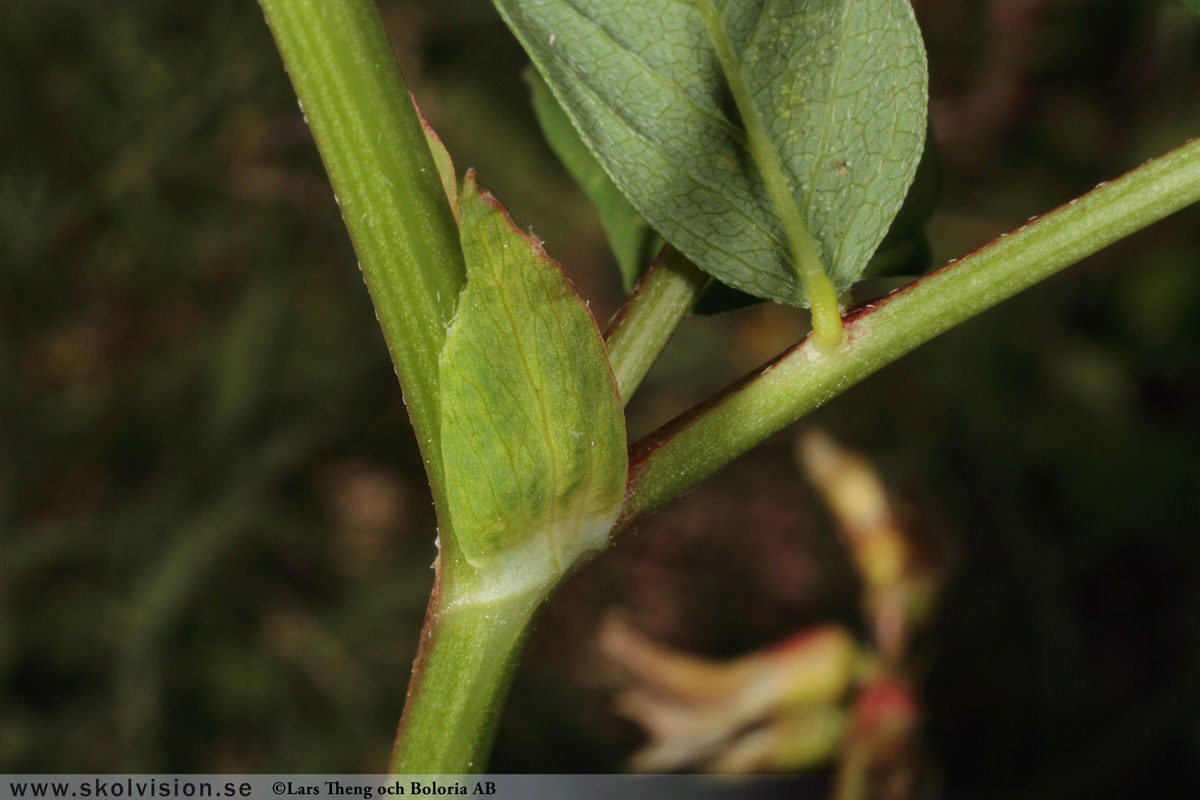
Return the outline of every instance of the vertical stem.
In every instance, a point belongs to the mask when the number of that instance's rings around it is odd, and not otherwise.
[[[438,358],[466,274],[457,232],[425,135],[374,3],[369,0],[260,0],[328,173],[397,372],[438,506],[444,483],[440,445]]]
[[[747,134],[748,147],[783,223],[791,251],[792,258],[809,301],[815,337],[825,350],[834,350],[842,343],[843,337],[840,313],[835,289],[821,263],[815,243],[791,192],[777,155],[755,110],[749,90],[742,76],[740,65],[726,34],[720,12],[711,0],[703,0],[698,6]]]
[[[487,604],[455,603],[442,594],[433,598],[422,633],[421,645],[389,769],[392,774],[470,774],[485,770],[499,719],[529,627],[546,593],[535,591],[520,597]]]
[[[672,248],[667,247],[638,283],[631,295],[614,318],[605,336],[606,349],[622,401],[626,405],[680,323],[710,283],[709,277]]]

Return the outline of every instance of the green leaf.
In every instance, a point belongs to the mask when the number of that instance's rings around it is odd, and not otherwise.
[[[477,571],[481,583],[473,591],[473,600],[482,601],[553,585],[588,554],[605,546],[624,496],[627,464],[623,411],[601,338],[590,314],[556,264],[547,257],[538,243],[517,230],[495,200],[481,192],[469,174],[460,195],[459,220],[468,278],[441,360],[443,450],[454,544],[462,558]]]
[[[458,207],[458,184],[455,169],[450,154],[434,129],[420,112],[418,107],[417,112],[425,134],[425,138],[437,170],[439,179],[451,208],[457,219]]]
[[[653,231],[620,191],[588,149],[540,75],[531,70],[526,76],[531,86],[536,117],[547,141],[568,172],[595,206],[618,265],[626,292],[631,292],[649,265],[663,247],[663,238]],[[713,280],[693,309],[697,314],[715,314],[752,305],[760,299]]]
[[[932,262],[932,252],[923,228],[935,209],[941,185],[941,169],[931,128],[926,135],[924,148],[913,180],[900,210],[892,221],[887,234],[865,269],[862,278],[902,274],[915,276],[926,272]]]
[[[731,78],[739,80],[791,197],[838,292],[859,277],[901,205],[923,147],[927,98],[925,59],[918,28],[907,0],[723,0],[715,7],[707,0],[494,0],[596,158],[650,225],[704,270],[736,288],[787,304],[808,304],[782,218],[790,213],[773,202],[767,187],[771,165],[750,157],[745,124],[731,105]],[[714,30],[728,41],[734,75],[722,68],[713,37]]]
[[[596,208],[620,271],[625,291],[630,293],[651,262],[662,250],[663,238],[653,231],[620,191],[588,149],[540,75],[531,70],[526,74],[531,87],[536,117],[547,141],[566,169]],[[694,307],[695,313],[707,315],[739,309],[758,303],[760,299],[713,280]]]
[[[936,142],[930,125],[925,135],[924,144],[916,170],[901,207],[890,227],[890,231],[916,230],[922,228],[933,214],[941,191],[942,172]]]
[[[571,177],[580,187],[596,209],[613,254],[617,261],[626,293],[631,291],[651,259],[662,246],[662,241],[620,191],[582,141],[564,112],[540,76],[532,70],[526,74],[531,87],[534,111],[546,140]]]

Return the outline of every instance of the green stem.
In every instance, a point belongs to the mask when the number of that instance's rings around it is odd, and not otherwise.
[[[742,75],[740,65],[726,34],[720,12],[711,0],[702,0],[697,8],[705,24],[747,135],[748,149],[761,174],[773,204],[779,214],[789,241],[791,256],[810,304],[815,338],[827,350],[833,351],[842,343],[843,333],[836,291],[821,263],[817,248],[785,177],[782,167],[753,104],[751,95]]]
[[[441,508],[444,480],[440,450],[438,358],[466,274],[456,228],[423,130],[373,0],[260,0],[328,173],[397,372],[437,503]]]
[[[667,247],[645,274],[611,323],[605,337],[606,349],[622,401],[626,405],[682,320],[693,306],[710,282],[709,277],[672,248]]]
[[[525,640],[545,593],[540,591],[487,604],[457,603],[435,591],[421,636],[421,643],[390,766],[391,774],[468,774],[484,772],[493,743],[496,728]]]
[[[1200,199],[1200,140],[1195,140],[1053,211],[845,319],[847,341],[836,358],[825,357],[810,337],[738,384],[646,437],[631,448],[629,492],[621,524],[626,524],[685,491],[744,452],[869,375],[932,338],[1102,248]]]

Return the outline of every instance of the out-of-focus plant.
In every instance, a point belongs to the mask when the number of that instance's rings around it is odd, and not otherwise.
[[[630,762],[636,771],[671,771],[689,768],[738,773],[799,770],[821,765],[834,755],[848,722],[844,699],[868,657],[845,627],[832,624],[805,631],[769,649],[728,662],[716,662],[676,652],[641,635],[615,615],[606,620],[600,639],[601,650],[622,670],[627,686],[617,700],[617,711],[643,726],[651,740]]]
[[[871,632],[872,664],[852,705],[851,720],[839,749],[838,800],[866,797],[907,797],[914,774],[912,735],[917,721],[917,705],[911,689],[914,669],[909,662],[913,634],[929,622],[943,577],[938,568],[940,561],[903,523],[878,474],[863,457],[841,448],[829,435],[814,430],[798,441],[797,457],[833,514],[841,540],[862,582],[862,611]]]
[[[628,278],[641,277],[603,340],[587,309],[537,240],[518,231],[495,199],[455,173],[447,153],[421,123],[373,4],[365,0],[260,0],[333,184],[396,368],[432,488],[440,529],[438,571],[391,768],[396,771],[461,772],[483,769],[514,665],[536,613],[558,584],[635,521],[834,396],[922,343],[1074,262],[1200,198],[1200,141],[1185,145],[876,301],[844,309],[848,290],[867,274],[920,256],[920,223],[929,206],[926,136],[926,72],[922,40],[907,0],[661,0],[636,4],[607,0],[495,0],[544,82],[539,106],[549,138],[575,174],[587,174]],[[623,408],[680,321],[711,283],[720,290],[812,309],[813,334],[736,385],[626,449]],[[881,543],[868,581],[881,613],[897,603],[876,587],[896,570]],[[644,275],[641,259],[657,235],[668,245]]]
[[[907,796],[915,773],[913,736],[919,711],[911,689],[914,674],[909,651],[913,633],[928,624],[942,576],[926,547],[904,526],[877,473],[865,459],[838,446],[826,433],[812,430],[798,441],[797,457],[834,516],[841,542],[862,583],[862,612],[871,636],[861,642],[846,625],[826,624],[806,630],[769,649],[727,662],[715,662],[673,651],[636,632],[615,615],[609,618],[601,634],[601,650],[619,668],[626,686],[617,699],[618,711],[646,729],[651,741],[631,761],[632,768],[643,771],[693,769],[745,773],[812,769],[839,760],[837,798]]]

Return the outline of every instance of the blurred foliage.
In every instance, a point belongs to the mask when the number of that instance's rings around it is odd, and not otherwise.
[[[326,181],[256,4],[243,0],[188,4],[133,0],[16,0],[0,5],[0,605],[0,771],[375,771],[384,767],[432,574],[434,521],[395,379]],[[924,644],[925,768],[947,796],[1122,797],[1200,790],[1200,408],[1200,210],[1188,209],[928,345],[816,413],[816,420],[871,459],[957,554],[957,571]],[[917,0],[917,12],[928,40],[943,193],[927,231],[937,264],[1200,133],[1200,22],[1166,0]],[[718,658],[748,652],[818,619],[852,620],[857,589],[849,566],[780,436],[652,519],[564,587],[537,630],[503,723],[495,770],[612,771],[639,743],[637,732],[609,713],[608,676],[592,644],[603,612],[617,605],[654,638]],[[484,0],[432,0],[381,5],[415,95],[461,167],[473,166],[523,226],[533,225],[602,321],[617,307],[620,283],[597,220],[541,141],[521,76],[526,60]],[[802,336],[803,315],[766,305],[685,324],[631,408],[631,434],[643,433]]]

